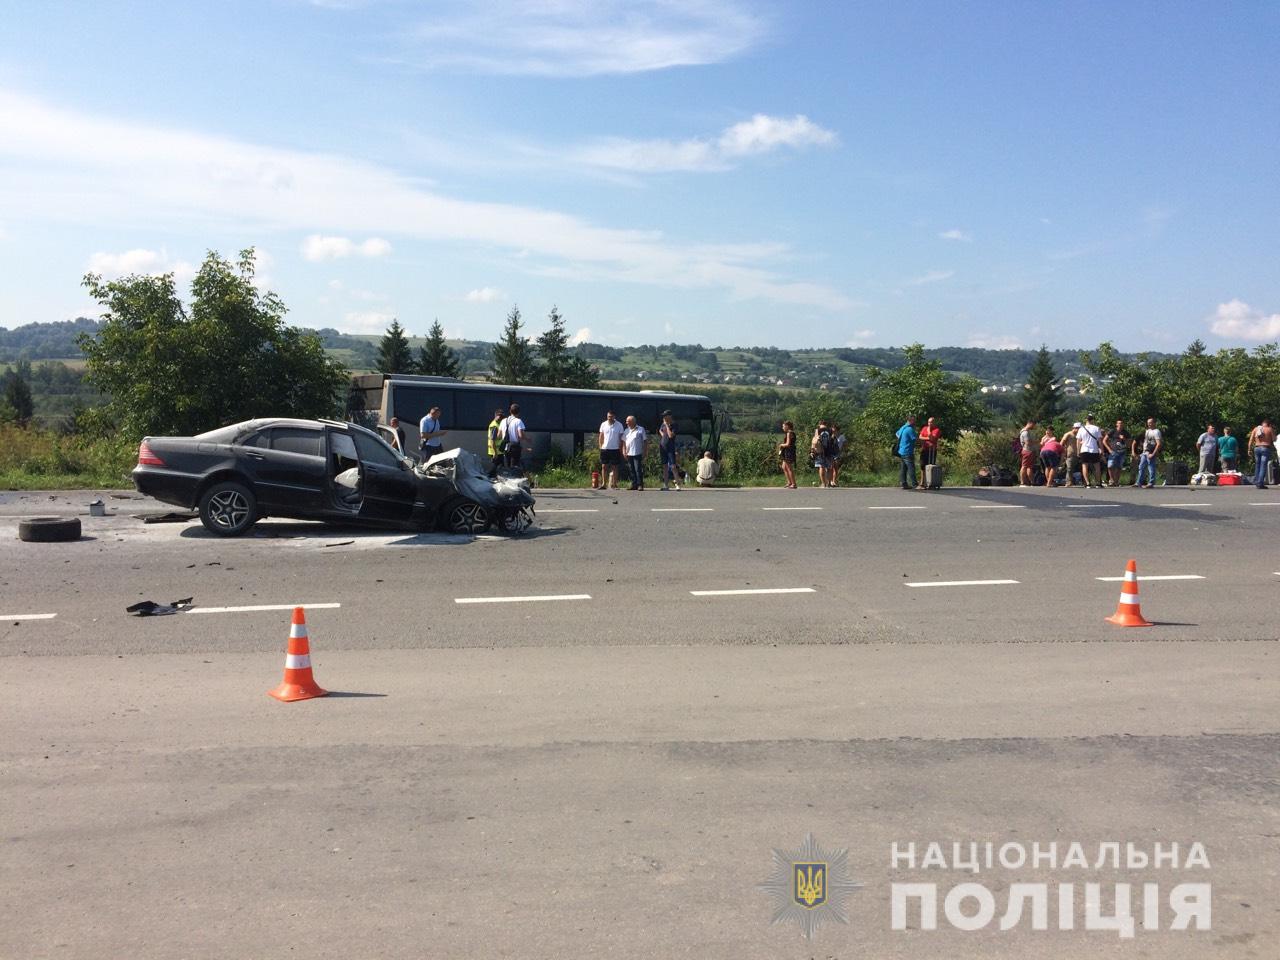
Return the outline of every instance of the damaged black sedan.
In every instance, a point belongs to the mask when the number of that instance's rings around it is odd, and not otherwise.
[[[198,510],[203,526],[217,536],[239,536],[265,517],[381,525],[468,534],[488,531],[520,532],[532,521],[534,500],[527,481],[517,479],[489,480],[475,455],[458,448],[437,456],[425,465],[414,465],[371,431],[353,423],[288,419],[254,419],[191,437],[147,437],[142,441],[132,476],[138,492],[166,503]]]

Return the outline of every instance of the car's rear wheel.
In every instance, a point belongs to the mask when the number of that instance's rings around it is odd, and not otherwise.
[[[463,534],[478,534],[490,529],[491,517],[485,507],[471,500],[455,499],[448,504],[444,513],[444,528],[452,533]]]
[[[218,536],[229,537],[243,535],[256,521],[257,503],[252,491],[241,482],[225,481],[213,485],[202,496],[199,505],[200,520],[208,531]]]

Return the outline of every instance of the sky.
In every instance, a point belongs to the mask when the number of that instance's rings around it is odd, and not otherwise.
[[[762,0],[244,0],[87,3],[44,0],[8,3],[0,39],[0,327],[98,314],[80,279],[171,272],[184,291],[205,253],[257,249],[259,282],[282,296],[296,325],[380,334],[394,317],[416,335],[438,318],[449,337],[495,340],[515,304],[535,337],[556,305],[576,341],[799,347],[900,345],[1087,348],[1107,339],[1123,350],[1178,350],[1200,337],[1213,349],[1280,339],[1280,4],[1272,2],[766,2]]]

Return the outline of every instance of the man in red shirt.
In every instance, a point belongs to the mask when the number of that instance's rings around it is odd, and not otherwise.
[[[918,440],[919,448],[920,471],[918,488],[925,488],[925,468],[929,465],[937,463],[937,456],[941,433],[934,417],[929,417],[925,425],[919,430]]]

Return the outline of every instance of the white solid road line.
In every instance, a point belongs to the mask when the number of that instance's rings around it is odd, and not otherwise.
[[[297,607],[301,607],[305,610],[328,609],[336,609],[341,607],[341,603],[320,603],[314,604],[296,603],[287,604],[239,606],[217,607],[194,607],[180,612],[202,614],[277,611],[290,611]]]
[[[787,506],[785,507],[762,507],[761,509],[765,511],[822,511],[824,508],[817,506]]]
[[[789,594],[812,593],[817,592],[812,588],[806,587],[802,588],[771,588],[749,589],[738,589],[695,591],[690,591],[691,595],[698,596],[729,596],[775,594]]]
[[[455,604],[521,603],[525,602],[558,601],[591,600],[591,596],[587,594],[576,594],[572,595],[544,595],[522,596],[455,598]]]
[[[1011,579],[994,579],[991,580],[932,581],[916,582],[908,582],[903,585],[912,588],[929,587],[971,586],[990,585],[1004,585],[1019,584],[1019,581]]]
[[[598,508],[549,508],[537,510],[537,514],[564,513],[592,513],[599,512]]]
[[[1167,581],[1190,580],[1202,580],[1207,579],[1201,575],[1138,575],[1138,581]],[[1123,582],[1125,578],[1122,576],[1109,576],[1107,577],[1096,577],[1096,581],[1111,582]]]
[[[868,510],[924,510],[928,508],[923,505],[900,505],[896,506],[869,506]]]
[[[40,614],[29,614],[7,615],[0,616],[0,621],[17,621],[40,620],[48,620],[56,617],[57,613],[44,613]]]
[[[695,507],[691,508],[651,508],[651,512],[713,512],[715,508],[705,507]]]
[[[1026,505],[1002,504],[989,504],[985,505],[970,505],[970,509],[1024,509]]]

